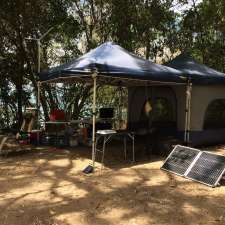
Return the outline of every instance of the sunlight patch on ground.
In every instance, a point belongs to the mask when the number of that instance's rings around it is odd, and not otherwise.
[[[66,167],[64,168],[69,167],[71,166],[71,163],[69,159],[62,159],[58,160],[52,160],[48,162],[49,166],[60,167]]]
[[[66,221],[65,225],[75,225],[73,224],[77,225],[87,225],[88,223],[87,224],[85,213],[81,212],[72,212],[68,213],[65,213],[61,215],[56,216],[56,221],[60,221],[59,225],[60,224],[63,224],[64,221]],[[76,220],[76,224],[75,223]]]
[[[84,150],[81,151],[77,150],[72,152],[47,150],[41,153],[34,153],[27,155],[6,159],[0,158],[1,167],[0,170],[1,179],[0,198],[0,217],[1,225],[15,225],[34,224],[38,221],[42,225],[68,225],[72,224],[79,225],[135,225],[162,224],[166,225],[195,224],[225,224],[225,208],[222,201],[225,196],[225,185],[213,189],[203,185],[160,170],[163,161],[160,159],[150,163],[129,164],[115,159],[112,166],[106,162],[106,167],[100,174],[98,169],[94,174],[85,175],[81,171],[90,163],[90,159],[86,158],[82,154]]]

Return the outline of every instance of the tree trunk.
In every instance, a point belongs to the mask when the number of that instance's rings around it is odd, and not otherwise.
[[[17,98],[17,119],[18,129],[20,129],[23,119],[22,104],[22,83],[23,82],[19,81],[16,86]]]
[[[149,60],[150,54],[150,44],[148,39],[147,41],[146,48],[146,52],[145,57],[148,61]]]
[[[49,119],[48,107],[46,99],[45,92],[46,91],[42,90],[39,92],[41,93],[40,98],[41,104],[43,109],[44,115],[45,120],[48,121]]]

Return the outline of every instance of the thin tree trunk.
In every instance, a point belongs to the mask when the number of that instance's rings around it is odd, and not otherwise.
[[[19,81],[16,86],[17,96],[17,120],[18,128],[20,128],[23,120],[22,104],[22,83],[23,82]]]
[[[41,90],[40,100],[41,102],[44,114],[45,120],[48,121],[49,119],[48,107],[46,98],[45,93],[45,91],[43,90]]]
[[[145,56],[147,60],[149,59],[150,55],[150,44],[148,39],[147,41],[146,48],[146,52]]]

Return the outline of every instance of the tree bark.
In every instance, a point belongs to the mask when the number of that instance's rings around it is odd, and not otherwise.
[[[19,80],[16,86],[17,98],[17,119],[18,129],[20,128],[23,120],[22,104],[22,82],[20,81]]]

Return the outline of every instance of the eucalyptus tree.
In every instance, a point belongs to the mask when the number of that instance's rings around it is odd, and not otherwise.
[[[10,0],[1,2],[0,9],[0,56],[5,59],[0,71],[1,79],[0,85],[1,89],[0,102],[10,102],[12,120],[22,120],[22,109],[24,105],[33,103],[35,95],[32,93],[37,93],[37,44],[24,38],[38,38],[50,28],[54,29],[42,40],[41,65],[41,70],[61,64],[78,57],[105,41],[114,41],[131,51],[147,59],[157,60],[157,58],[164,59],[167,49],[170,54],[189,49],[204,62],[220,70],[224,70],[224,25],[224,0],[204,0],[199,4],[193,4],[192,7],[179,16],[173,7],[177,4],[186,4],[187,0],[78,0]],[[45,118],[47,119],[49,110],[58,107],[70,112],[72,118],[76,118],[87,111],[90,105],[91,86],[82,84],[65,84],[56,86],[43,85],[41,97],[42,106]],[[106,92],[109,96],[108,101],[117,103],[118,97],[114,98],[113,89],[99,89],[99,98],[103,98]],[[2,111],[7,112],[6,106]],[[102,104],[105,100],[99,99]],[[16,89],[11,91],[10,88]]]
[[[193,4],[189,10],[185,12],[181,21],[180,28],[181,26],[179,41],[181,50],[187,50],[197,57],[201,61],[206,64],[221,71],[225,71],[225,7],[225,1],[221,0],[204,0],[197,5]]]
[[[37,70],[36,66],[37,56],[35,43],[26,43],[24,38],[30,37],[37,38],[49,28],[57,25],[68,19],[67,8],[68,10],[68,1],[54,0],[45,1],[43,0],[38,1],[32,0],[27,0],[23,1],[17,0],[1,1],[0,10],[0,46],[1,54],[5,59],[4,67],[1,67],[1,78],[7,78],[16,89],[16,106],[17,110],[14,116],[20,124],[22,119],[22,108],[26,103],[24,101],[23,94],[26,85],[31,85],[36,93],[37,91]],[[42,99],[42,105],[45,113],[47,116],[47,107],[43,92]],[[45,48],[50,40],[48,37],[43,44]]]

